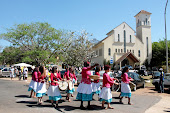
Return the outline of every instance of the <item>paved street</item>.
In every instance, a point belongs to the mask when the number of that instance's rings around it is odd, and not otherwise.
[[[44,102],[42,106],[38,106],[37,103],[37,99],[35,98],[31,98],[27,97],[29,96],[30,92],[27,91],[28,87],[28,83],[24,81],[13,81],[2,79],[0,79],[0,91],[1,89],[0,98],[0,113],[32,113],[30,112],[39,113],[48,113],[54,112],[52,113],[67,112],[107,112],[122,113],[126,112],[133,113],[143,113],[149,108],[155,104],[160,101],[161,97],[156,95],[154,95],[154,96],[143,93],[146,88],[144,89],[136,90],[138,91],[132,93],[132,100],[133,106],[127,105],[127,99],[123,99],[124,105],[119,104],[119,99],[117,98],[119,94],[120,93],[114,92],[113,95],[113,99],[111,105],[116,109],[112,110],[110,109],[108,110],[104,110],[100,109],[101,103],[102,102],[97,101],[98,97],[95,95],[94,99],[91,104],[93,105],[94,109],[95,110],[80,110],[79,108],[80,102],[75,99],[77,92],[74,93],[74,97],[72,98],[73,102],[67,102],[65,99],[66,92],[62,92],[63,97],[59,104],[60,108],[61,109],[54,109],[49,102],[47,97],[46,95],[43,99]],[[87,102],[85,102],[85,105],[87,105]]]

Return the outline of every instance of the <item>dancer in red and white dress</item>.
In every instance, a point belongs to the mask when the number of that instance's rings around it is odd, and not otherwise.
[[[91,74],[90,70],[94,68],[94,67],[98,65],[98,64],[93,65],[95,66],[88,66],[91,64],[88,62],[84,62],[84,67],[82,69],[82,73],[81,71],[82,75],[82,79],[81,82],[78,87],[77,90],[78,93],[76,99],[80,100],[81,102],[80,108],[82,109],[86,109],[83,105],[83,101],[88,101],[88,104],[87,109],[94,109],[90,106],[90,102],[92,99],[92,93],[93,95],[92,90],[92,86],[90,77],[89,77]]]
[[[35,67],[32,73],[32,79],[29,85],[29,87],[28,91],[31,91],[30,97],[31,99],[33,93],[34,91],[34,96],[32,97],[36,98],[37,82],[36,81],[38,81],[38,75],[39,68],[37,67]],[[37,80],[36,80],[36,79],[37,79]]]
[[[105,73],[103,75],[103,87],[99,96],[100,100],[101,102],[102,100],[102,109],[106,108],[105,109],[109,108],[110,109],[114,109],[114,108],[110,106],[110,104],[112,101],[112,95],[110,87],[114,84],[118,84],[117,85],[119,84],[114,82],[114,78],[109,78],[111,77],[107,74],[110,70],[110,66],[109,65],[105,65],[104,67]],[[107,102],[108,103],[108,107],[107,108],[104,107],[104,103]]]
[[[45,95],[47,90],[46,89],[46,84],[45,80],[46,76],[46,71],[44,66],[40,66],[39,69],[38,75],[37,88],[36,93],[36,97],[38,97],[38,104],[42,104],[43,103],[42,99],[44,95]]]
[[[61,76],[55,72],[57,72],[57,68],[55,65],[52,69],[52,72],[50,77],[51,79],[51,84],[47,92],[48,96],[49,96],[49,100],[51,100],[51,102],[52,106],[57,108],[58,106],[58,99],[59,101],[62,97],[58,86],[59,86],[59,81],[62,80]],[[54,105],[54,101],[56,101],[56,106]]]
[[[94,80],[92,83],[93,95],[96,94],[98,94],[99,95],[101,91],[100,84],[99,80]],[[98,66],[97,66],[95,70],[95,75],[98,75],[100,77],[99,71],[102,69]]]

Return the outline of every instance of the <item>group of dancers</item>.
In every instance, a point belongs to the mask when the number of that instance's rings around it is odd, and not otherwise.
[[[104,68],[105,72],[103,75],[103,85],[101,89],[100,86],[100,81],[99,83],[100,77],[100,73],[99,75],[100,68],[98,64],[93,65],[95,66],[90,66],[90,62],[84,62],[84,66],[81,73],[82,74],[82,78],[81,82],[78,87],[77,90],[78,93],[76,97],[77,100],[81,101],[80,108],[82,110],[86,109],[83,105],[83,101],[88,101],[88,104],[87,109],[93,109],[93,108],[90,104],[91,100],[92,102],[93,96],[94,94],[98,94],[99,98],[99,101],[102,101],[102,105],[101,108],[104,109],[115,109],[109,104],[113,101],[112,100],[111,86],[114,84],[118,85],[119,83],[118,79],[114,78],[112,78],[107,74],[110,70],[110,66],[105,64]],[[43,95],[47,94],[49,96],[49,100],[51,100],[51,102],[52,106],[57,107],[58,107],[58,101],[62,98],[59,87],[59,82],[62,81],[72,81],[74,85],[74,83],[78,80],[77,79],[72,68],[69,68],[65,74],[64,75],[64,79],[62,79],[60,74],[56,66],[53,67],[52,70],[50,77],[50,85],[47,91],[46,89],[46,85],[45,80],[46,74],[45,67],[41,66],[39,68],[35,68],[32,74],[32,79],[30,83],[28,91],[32,91],[30,97],[32,97],[33,93],[34,91],[34,95],[33,97],[37,97],[38,99],[38,104],[41,105],[43,101],[42,100]],[[129,70],[128,67],[125,67],[122,72],[122,77],[121,86],[120,103],[124,104],[123,103],[122,101],[123,97],[127,97],[128,99],[128,104],[131,105],[130,99],[131,97],[131,90],[129,86],[130,81],[134,80],[130,78],[129,78],[127,74],[128,70]],[[71,102],[70,97],[73,97],[73,93],[75,90],[74,86],[71,91],[69,88],[66,91],[67,95],[65,99]],[[90,69],[91,71],[94,67],[95,69],[95,75],[98,75],[99,77],[97,80],[91,81],[91,77],[90,79],[91,74]],[[105,102],[107,102],[109,106],[105,107],[104,106]],[[55,100],[56,104],[53,104]]]

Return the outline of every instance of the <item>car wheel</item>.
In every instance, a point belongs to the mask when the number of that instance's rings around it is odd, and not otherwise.
[[[142,88],[145,88],[145,83],[144,81]]]
[[[159,90],[159,86],[157,82],[155,85],[155,89],[158,90]]]

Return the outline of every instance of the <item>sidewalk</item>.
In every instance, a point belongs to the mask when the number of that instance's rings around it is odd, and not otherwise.
[[[169,94],[161,94],[159,95],[162,99],[160,101],[145,111],[145,113],[161,113],[170,112],[170,98]]]

